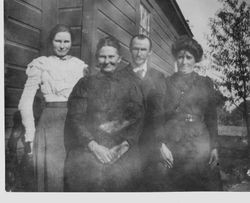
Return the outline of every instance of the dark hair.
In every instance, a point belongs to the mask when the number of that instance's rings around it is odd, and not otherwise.
[[[131,51],[133,41],[135,38],[139,38],[137,39],[142,40],[147,39],[149,42],[149,46],[150,44],[149,50],[153,49],[152,48],[152,40],[147,36],[142,34],[138,34],[136,35],[135,35],[131,38],[129,46],[129,47]]]
[[[101,38],[99,41],[97,45],[96,52],[96,57],[98,57],[99,52],[102,47],[106,46],[110,46],[116,48],[119,55],[121,55],[121,47],[119,42],[116,38],[109,36],[104,38]]]
[[[190,37],[186,36],[181,36],[172,46],[171,52],[176,59],[178,54],[181,50],[185,50],[190,52],[194,57],[196,62],[200,62],[202,58],[203,52],[203,50],[201,46],[197,41]]]
[[[68,32],[71,36],[71,40],[72,42],[74,37],[72,31],[69,26],[62,24],[57,24],[50,32],[49,39],[48,37],[48,42],[51,44],[56,34],[60,32]]]

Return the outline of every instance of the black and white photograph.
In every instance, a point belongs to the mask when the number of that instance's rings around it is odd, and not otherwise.
[[[173,194],[193,194],[210,192],[224,195],[232,193],[249,194],[250,190],[250,0],[4,0],[3,5],[3,98],[3,139],[4,193],[67,193],[77,192],[95,194],[99,193],[122,194],[162,194],[166,197]]]

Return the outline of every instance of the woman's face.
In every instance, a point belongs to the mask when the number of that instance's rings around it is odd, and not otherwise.
[[[185,50],[181,50],[177,55],[177,63],[178,71],[183,73],[186,74],[193,72],[195,63],[196,63],[195,60],[194,56],[190,52]]]
[[[52,42],[54,54],[59,57],[63,57],[67,55],[70,49],[72,44],[71,39],[71,34],[68,32],[58,32],[54,37],[53,41]]]
[[[114,71],[117,67],[121,60],[121,58],[116,48],[111,46],[103,46],[99,51],[97,59],[99,67],[104,71],[106,72],[110,72]]]

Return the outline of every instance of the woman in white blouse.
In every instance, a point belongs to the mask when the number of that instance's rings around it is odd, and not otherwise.
[[[21,113],[22,118],[22,122],[25,128],[25,141],[30,143],[31,149],[31,153],[33,153],[37,191],[63,191],[63,179],[64,161],[66,156],[64,146],[64,124],[67,112],[67,100],[74,86],[78,81],[82,77],[85,75],[88,66],[81,60],[68,54],[71,48],[72,42],[72,33],[69,27],[64,25],[57,25],[51,30],[49,41],[52,45],[53,55],[48,57],[42,56],[35,59],[28,65],[26,72],[28,77],[18,107]],[[40,87],[46,102],[46,107],[43,111],[38,124],[35,129],[33,110],[33,105],[35,94]]]

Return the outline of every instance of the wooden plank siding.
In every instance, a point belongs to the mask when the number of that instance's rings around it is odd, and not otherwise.
[[[82,9],[79,7],[75,8],[59,8],[59,23],[65,24],[71,26],[81,26],[81,21]]]
[[[30,4],[30,5],[39,9],[42,10],[42,0],[22,0],[28,4]]]
[[[109,0],[118,10],[128,17],[128,19],[130,19],[134,24],[136,21],[136,11],[135,7],[131,6],[128,2],[119,0]]]
[[[5,110],[5,128],[10,129],[13,125],[13,115],[19,110],[16,108],[9,108]],[[7,136],[10,134],[6,133]]]
[[[83,1],[81,0],[58,0],[58,8],[70,8],[81,7],[83,3]]]
[[[5,106],[6,108],[10,107],[8,108],[13,108],[17,107],[22,93],[22,89],[12,88],[7,88],[5,92]]]
[[[34,48],[38,50],[40,45],[40,30],[29,26],[23,23],[11,18],[9,18],[8,23],[6,26],[6,40],[18,43],[19,44],[26,45],[26,46]]]
[[[81,26],[77,26],[79,27],[71,27],[72,32],[73,36],[73,38],[72,45],[76,45],[80,46],[81,44],[81,34],[82,30]]]
[[[81,58],[81,53],[82,27],[82,12],[83,14],[82,5],[83,1],[81,0],[70,0],[72,1],[66,0],[58,0],[58,22],[62,24],[65,24],[71,27],[73,35],[72,47],[70,52],[68,53],[79,58]]]
[[[154,1],[150,1],[150,2],[153,7],[151,14],[152,17],[151,22],[151,38],[153,42],[153,49],[154,55],[153,55],[151,60],[154,65],[161,69],[167,75],[171,75],[174,71],[174,61],[171,52],[171,46],[173,42],[178,36],[177,32],[174,29],[172,24],[168,21],[158,5]]]
[[[23,23],[31,26],[35,28],[41,28],[41,23],[42,13],[40,9],[29,4],[24,1],[20,0],[9,0],[7,1],[6,1],[8,5],[7,6],[9,7],[8,11],[10,14],[10,16],[8,17],[14,18],[14,19]]]
[[[171,46],[173,39],[171,39],[169,35],[166,32],[166,27],[165,29],[163,24],[163,27],[161,27],[159,22],[153,17],[152,20],[151,26],[152,25],[151,29],[151,33],[160,36],[158,37],[161,43],[161,44],[165,44],[163,46],[167,45],[166,46],[165,49],[170,52]],[[152,37],[156,38],[155,36]]]
[[[74,37],[72,43],[72,47],[71,54],[85,61],[93,71],[95,64],[95,60],[96,45],[100,38],[110,35],[118,39],[121,44],[122,66],[126,66],[131,60],[129,49],[129,44],[131,37],[139,32],[139,25],[140,15],[139,6],[141,2],[149,11],[151,15],[150,32],[150,36],[153,42],[153,52],[151,56],[150,65],[157,70],[162,72],[166,75],[171,75],[174,71],[174,61],[171,52],[171,46],[173,42],[179,36],[177,26],[173,22],[169,20],[166,14],[166,9],[161,8],[164,3],[158,0],[4,0],[5,30],[5,116],[6,132],[9,132],[8,128],[12,126],[12,117],[15,112],[27,77],[25,73],[27,65],[35,58],[41,55],[50,55],[51,51],[47,42],[50,30],[58,23],[66,24],[70,26],[73,32]],[[181,15],[175,15],[179,18]]]
[[[129,44],[131,37],[137,32],[136,25],[136,9],[127,1],[111,0],[103,1],[99,2],[97,9],[97,24],[96,22],[97,36],[96,43],[102,37],[109,35],[113,36],[118,39],[121,43],[121,53],[123,57],[122,66],[127,65],[131,60],[129,50]]]
[[[19,66],[25,66],[35,58],[39,56],[39,50],[33,49],[29,47],[24,46],[20,44],[9,41],[6,40],[5,45],[5,62],[11,64]]]
[[[175,40],[179,35],[175,28],[174,29],[173,23],[171,23],[168,19],[165,14],[160,7],[155,1],[156,0],[148,0],[151,4],[152,5],[153,5],[155,13],[154,12],[154,17],[155,17],[157,22],[158,22],[162,25],[167,25],[167,27],[162,27],[168,34],[172,40]],[[169,12],[171,12],[170,10]]]
[[[133,8],[136,9],[137,3],[137,1],[135,0],[124,0],[128,2],[127,3]]]
[[[13,123],[13,115],[17,110],[17,106],[19,102],[23,89],[26,80],[26,76],[25,71],[27,64],[40,55],[40,44],[42,25],[42,0],[8,0],[4,2],[5,18],[5,56],[4,54],[5,64],[5,120],[6,138],[7,138]]]
[[[97,10],[97,0],[84,0],[83,6],[83,10],[81,18],[82,18],[82,27],[81,46],[81,59],[83,59],[89,66],[90,67],[94,66],[95,56],[95,51],[96,41],[97,31],[96,27],[97,15],[96,16]],[[89,70],[92,72],[92,69]]]
[[[111,35],[117,38],[121,43],[123,47],[122,52],[125,62],[129,62],[131,59],[128,46],[130,41],[131,37],[139,31],[138,24],[138,20],[139,0],[127,0],[123,1],[115,0],[111,0],[101,1],[101,0],[97,2],[96,27],[97,34],[95,42],[95,46],[99,39],[104,36]],[[174,62],[171,53],[171,46],[173,42],[178,36],[177,32],[175,31],[173,26],[167,19],[158,4],[153,1],[147,0],[142,0],[143,5],[150,11],[151,15],[151,25],[150,36],[153,42],[153,53],[151,58],[150,63],[154,63],[151,65],[158,70],[165,73],[165,75],[171,75],[174,71]]]
[[[25,82],[27,78],[26,74],[24,74],[24,69],[17,66],[17,67],[12,65],[6,64],[5,66],[6,70],[5,75],[5,86],[12,88],[16,88],[20,89],[20,87],[24,87]]]

